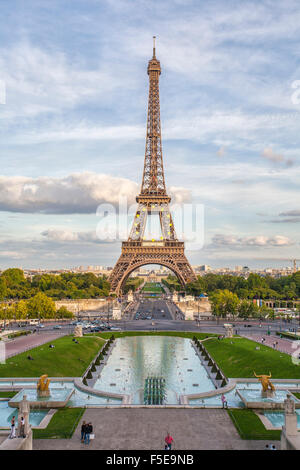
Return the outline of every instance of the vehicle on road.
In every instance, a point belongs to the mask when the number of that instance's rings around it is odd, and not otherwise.
[[[112,326],[110,328],[111,331],[121,331],[121,328]]]
[[[39,328],[45,328],[45,325],[41,324],[37,324],[36,327]]]
[[[60,325],[56,325],[52,328],[55,329],[60,329],[63,327]]]

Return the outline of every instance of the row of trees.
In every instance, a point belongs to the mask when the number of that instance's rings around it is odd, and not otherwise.
[[[274,318],[274,310],[269,308],[264,305],[260,307],[252,302],[248,300],[240,300],[236,294],[226,289],[224,290],[215,291],[209,298],[211,303],[212,309],[213,314],[219,317],[225,318],[228,314],[233,317],[248,318]]]
[[[70,318],[74,315],[63,306],[56,310],[55,303],[52,299],[47,297],[44,293],[40,292],[33,297],[27,300],[21,300],[8,303],[2,302],[0,305],[0,320],[23,320],[32,318],[37,319],[66,318]]]
[[[35,276],[31,279],[25,278],[23,271],[20,269],[12,268],[4,271],[0,277],[0,300],[6,299],[28,299],[35,296],[39,291],[54,299],[61,299],[66,298],[73,299],[106,297],[109,295],[110,285],[105,276],[97,276],[92,273],[63,273],[59,275],[45,274]]]
[[[129,292],[131,290],[134,292],[142,283],[143,285],[144,280],[141,278],[135,277],[131,277],[133,278],[128,278],[124,286],[123,290],[125,294]]]
[[[286,276],[276,279],[270,276],[261,276],[252,272],[247,279],[240,276],[211,274],[207,274],[204,276],[198,276],[196,281],[188,284],[185,289],[187,293],[198,296],[205,293],[209,295],[214,292],[220,290],[227,290],[236,294],[241,299],[249,299],[258,298],[262,299],[293,300],[300,298],[300,271],[289,276]],[[164,282],[170,289],[180,291],[182,287],[175,276],[170,275]]]

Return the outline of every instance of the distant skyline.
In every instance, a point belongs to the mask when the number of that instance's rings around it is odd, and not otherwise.
[[[79,265],[114,265],[120,255],[120,242],[102,243],[94,234],[99,220],[95,213],[99,203],[116,203],[119,195],[127,195],[131,203],[140,188],[143,167],[148,89],[147,63],[152,53],[152,35],[157,37],[156,52],[161,64],[160,92],[164,167],[167,187],[176,201],[203,204],[205,244],[201,250],[186,250],[191,265],[208,264],[213,267],[247,265],[251,268],[292,266],[290,260],[299,257],[300,187],[300,48],[300,7],[298,1],[226,1],[166,0],[162,3],[151,0],[75,0],[71,1],[12,0],[1,5],[3,21],[0,32],[0,83],[5,84],[7,101],[0,106],[0,269],[16,266],[31,268],[68,268]]]

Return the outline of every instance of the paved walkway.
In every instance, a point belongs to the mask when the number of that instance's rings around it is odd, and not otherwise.
[[[300,354],[300,346],[294,341],[282,338],[276,335],[264,335],[252,334],[249,333],[241,335],[258,343],[262,344],[261,340],[265,337],[265,341],[263,344],[279,351],[286,353],[290,355],[296,352],[298,348]],[[273,347],[274,342],[278,342],[275,349],[274,347]]]
[[[74,434],[72,439],[46,440],[33,440],[33,450],[78,450],[93,450],[162,450],[164,446],[164,438],[168,430],[175,440],[174,450],[215,450],[219,449],[226,450],[247,450],[264,449],[267,441],[247,441],[240,438],[226,411],[218,409],[153,409],[147,408],[131,409],[127,408],[121,409],[87,409]],[[93,422],[95,438],[88,446],[80,443],[80,428],[83,420]],[[279,449],[279,442],[273,442]]]
[[[66,334],[66,332],[62,333],[63,332],[41,332],[39,333],[34,333],[26,336],[22,336],[11,341],[5,342],[5,355],[6,359],[15,355],[23,352],[46,343],[46,342],[54,340]]]

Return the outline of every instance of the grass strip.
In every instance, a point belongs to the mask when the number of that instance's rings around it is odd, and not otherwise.
[[[253,410],[247,409],[229,409],[227,411],[241,438],[245,440],[280,440],[281,430],[267,430],[260,419]]]
[[[72,437],[77,426],[86,408],[64,408],[56,411],[46,429],[33,429],[33,439],[68,439]]]

